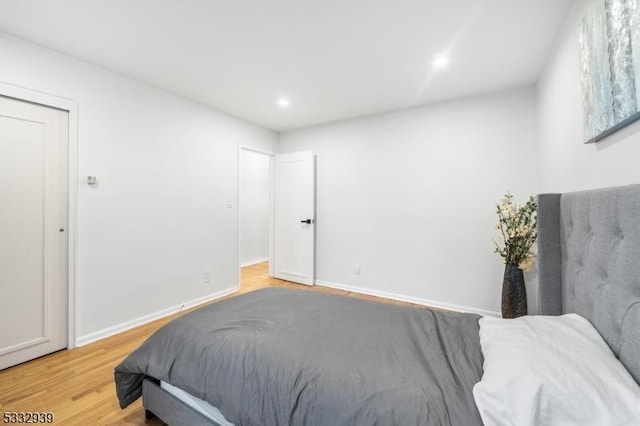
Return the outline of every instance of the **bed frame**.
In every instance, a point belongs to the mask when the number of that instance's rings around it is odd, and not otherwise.
[[[543,194],[538,197],[538,254],[539,314],[558,315],[575,312],[590,320],[636,381],[640,384],[640,287],[640,184],[621,187],[560,194]],[[164,390],[153,380],[145,379],[143,386],[143,403],[148,418],[155,415],[170,425],[217,425],[210,420]]]
[[[156,416],[168,425],[211,426],[219,426],[219,425],[160,387],[158,382],[150,378],[146,378],[143,382],[143,405],[145,409],[145,418],[148,420]]]

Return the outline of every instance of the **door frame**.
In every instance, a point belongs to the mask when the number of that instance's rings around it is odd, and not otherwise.
[[[274,185],[275,177],[275,153],[273,152],[254,148],[246,145],[238,144],[238,168],[237,201],[238,245],[238,251],[237,255],[238,261],[238,289],[240,288],[241,272],[241,220],[240,213],[242,189],[241,187],[243,167],[242,169],[242,150],[269,156],[269,247],[268,254],[269,258],[268,275],[274,277],[273,265],[274,247],[274,193],[275,189]]]
[[[78,172],[78,103],[74,100],[34,90],[14,85],[0,81],[0,95],[6,97],[67,111],[68,115],[68,183],[67,187],[68,195],[67,226],[68,230],[67,269],[67,313],[67,326],[68,334],[67,349],[76,348],[76,315],[77,299],[76,286],[77,266],[76,262],[77,254],[77,208]]]

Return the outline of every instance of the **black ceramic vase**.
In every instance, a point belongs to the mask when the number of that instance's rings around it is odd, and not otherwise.
[[[527,302],[525,284],[523,270],[519,268],[517,264],[506,264],[505,267],[502,292],[502,314],[503,318],[516,318],[527,314]]]

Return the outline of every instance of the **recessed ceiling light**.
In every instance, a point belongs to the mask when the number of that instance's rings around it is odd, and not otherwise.
[[[443,69],[447,68],[448,64],[449,64],[449,60],[447,56],[443,54],[438,56],[433,60],[432,65],[435,70],[443,70]]]
[[[289,99],[283,98],[279,98],[277,102],[278,106],[283,107],[287,107],[291,104],[290,103]]]

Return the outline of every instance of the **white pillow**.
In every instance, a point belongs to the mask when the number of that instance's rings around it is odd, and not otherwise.
[[[480,339],[484,360],[482,380],[473,387],[473,395],[485,426],[502,425],[524,426],[531,425],[581,425],[640,425],[640,388],[625,368],[617,359],[600,335],[586,319],[576,314],[569,314],[558,317],[544,316],[527,316],[516,319],[504,319],[485,317],[480,319]]]

